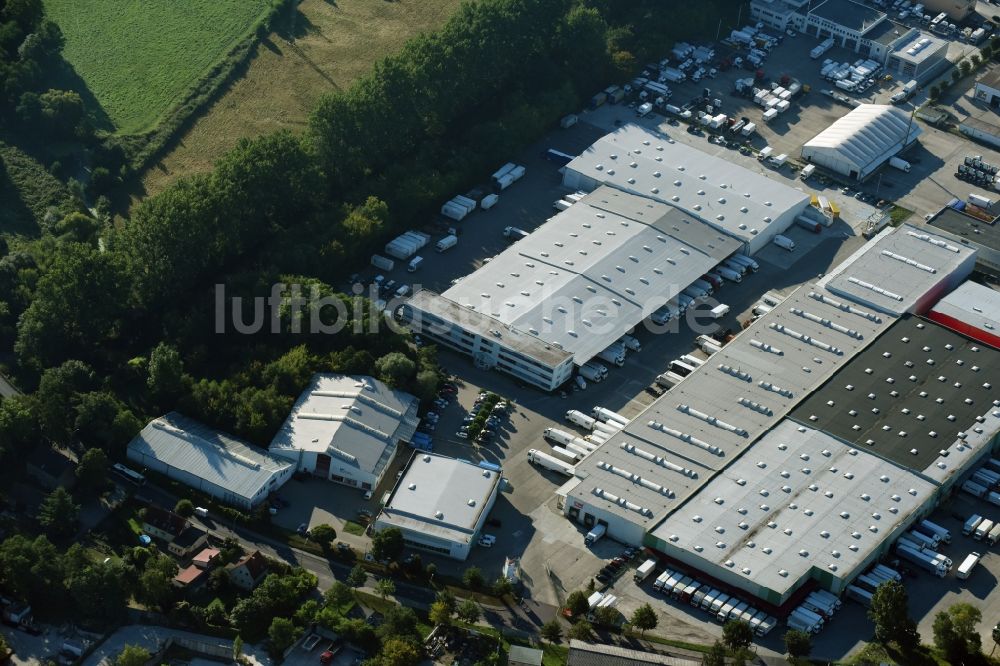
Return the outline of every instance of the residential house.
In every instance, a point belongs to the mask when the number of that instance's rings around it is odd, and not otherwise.
[[[206,575],[206,571],[194,565],[192,565],[180,570],[173,580],[173,585],[180,588],[190,588],[201,582]]]
[[[206,544],[208,535],[205,531],[189,524],[180,534],[167,544],[168,551],[180,558],[186,558]]]
[[[210,569],[220,555],[220,550],[215,548],[207,547],[197,553],[192,559],[192,565],[205,570]]]
[[[188,524],[186,519],[175,513],[153,505],[149,505],[145,509],[142,527],[143,531],[149,535],[168,543],[172,541],[184,531]]]
[[[231,582],[241,589],[249,591],[254,589],[263,579],[266,575],[268,570],[266,558],[258,551],[255,551],[230,566],[229,572]]]

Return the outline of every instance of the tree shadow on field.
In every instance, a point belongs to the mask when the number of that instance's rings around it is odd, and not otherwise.
[[[0,157],[0,232],[11,232],[32,236],[38,233],[34,214],[22,198],[19,190],[12,180],[2,157]]]
[[[50,66],[49,79],[51,88],[72,91],[80,95],[88,114],[95,129],[109,132],[113,132],[116,128],[113,122],[81,76],[77,73],[72,65],[61,57],[57,62]]]
[[[281,21],[275,28],[275,34],[280,38],[287,41],[292,42],[297,39],[307,36],[317,36],[325,38],[320,28],[314,23],[300,10],[296,9],[285,21]],[[335,7],[336,3],[330,3]]]

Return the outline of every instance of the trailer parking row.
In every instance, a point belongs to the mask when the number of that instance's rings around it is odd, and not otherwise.
[[[714,588],[680,572],[667,569],[657,577],[653,585],[654,589],[666,595],[709,613],[721,624],[730,621],[741,621],[747,623],[757,636],[766,636],[777,624],[777,620],[765,611],[759,610],[748,603]]]

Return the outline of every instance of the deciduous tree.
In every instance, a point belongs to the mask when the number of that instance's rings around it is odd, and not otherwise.
[[[645,631],[656,627],[658,623],[658,618],[656,613],[650,604],[646,603],[636,608],[631,617],[631,625],[639,630],[643,636]]]

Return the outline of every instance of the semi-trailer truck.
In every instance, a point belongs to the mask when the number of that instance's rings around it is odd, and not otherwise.
[[[536,449],[530,449],[528,452],[528,460],[536,465],[567,476],[573,476],[575,471],[574,466]]]
[[[907,545],[898,545],[896,551],[900,556],[928,571],[939,577],[944,577],[947,572],[947,567],[941,562],[930,555],[922,551],[918,551]]]
[[[565,419],[570,422],[580,426],[588,430],[593,430],[596,423],[595,419],[577,410],[570,410],[565,413]]]
[[[947,543],[951,543],[951,538],[950,531],[928,520],[922,520],[919,525],[925,533],[932,533],[937,534],[942,542]]]
[[[607,422],[613,421],[620,424],[623,427],[627,426],[630,420],[611,410],[598,406],[592,408],[591,416],[600,421]]]

